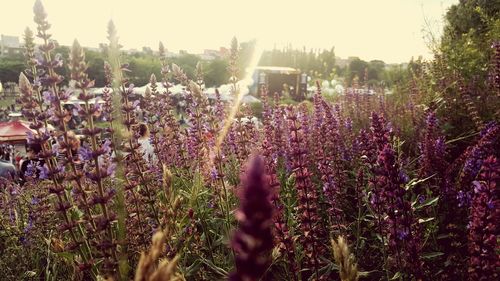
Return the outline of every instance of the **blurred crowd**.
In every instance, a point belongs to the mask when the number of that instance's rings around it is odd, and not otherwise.
[[[0,144],[0,177],[6,178],[24,184],[27,176],[40,177],[40,167],[43,166],[43,160],[36,157],[41,150],[40,144],[26,144],[25,149],[26,153],[24,155],[12,145],[8,144]]]
[[[36,179],[45,178],[43,173],[46,169],[44,160],[39,157],[42,147],[37,142],[27,142],[24,148],[26,153],[21,152],[18,148],[10,144],[0,144],[0,177],[6,178],[18,182],[22,185],[25,183],[28,177]],[[56,159],[58,163],[67,163],[66,159],[68,154],[66,149],[70,149],[74,164],[76,169],[83,170],[83,161],[81,161],[81,149],[82,145],[85,141],[83,135],[77,135],[74,130],[69,130],[66,135],[68,145],[62,145],[64,142],[63,135],[56,136],[52,135],[50,141],[52,150],[56,152]],[[139,150],[145,161],[156,163],[157,159],[152,145],[150,141],[150,134],[148,126],[144,123],[140,123],[135,129],[137,139],[140,144]],[[126,152],[125,156],[128,156]]]
[[[27,181],[27,177],[36,178],[43,177],[44,164],[44,160],[38,156],[42,150],[41,144],[34,142],[29,142],[24,146],[26,153],[22,153],[12,145],[8,144],[4,144],[0,145],[0,176],[23,184]],[[63,148],[66,147],[59,144],[62,142],[62,136],[57,137],[52,135],[51,139],[52,149],[56,151],[58,162],[63,160],[66,153],[66,149],[71,149],[72,155],[76,155],[75,164],[78,165],[78,158],[81,141],[79,136],[78,136],[72,131],[68,131],[67,136],[69,145],[68,148]]]

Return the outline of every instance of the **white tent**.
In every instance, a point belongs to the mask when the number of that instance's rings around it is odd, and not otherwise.
[[[106,89],[106,87],[101,87],[103,88],[93,88],[90,92],[95,95],[97,96],[105,94],[104,93],[104,89]],[[113,89],[111,88],[107,88],[111,94],[113,91]]]
[[[69,99],[63,104],[71,104],[75,105],[76,104],[85,104],[85,102],[81,100],[79,100],[77,95],[71,95]],[[89,104],[93,104],[97,102],[97,103],[101,104],[105,103],[105,101],[99,98],[94,98],[92,99],[88,100]]]
[[[251,95],[247,95],[243,96],[241,101],[243,102],[241,103],[247,103],[245,104],[254,103],[261,103],[261,101],[257,98]]]
[[[216,94],[215,92],[216,88],[211,87],[213,88],[208,88],[203,91],[209,99],[216,99]],[[223,101],[232,101],[233,99],[233,98],[229,93],[225,92],[221,92],[219,88],[220,99]]]
[[[170,87],[169,86],[169,91],[174,95],[184,95],[186,91],[186,87],[181,84],[176,84],[178,85],[174,85]]]
[[[148,87],[151,91],[151,82],[140,87],[135,87],[133,91],[134,91],[135,94],[140,94],[138,95],[144,96],[146,92],[146,91]],[[156,82],[156,89],[158,93],[162,93],[166,90],[162,82]],[[169,90],[171,89],[170,87]]]

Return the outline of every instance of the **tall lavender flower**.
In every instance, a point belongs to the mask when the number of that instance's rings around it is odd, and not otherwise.
[[[305,255],[303,259],[304,270],[302,277],[306,279],[314,275],[319,279],[319,271],[321,264],[319,257],[325,251],[320,242],[320,240],[324,235],[322,226],[320,224],[320,218],[318,212],[318,193],[311,180],[311,173],[308,168],[307,151],[304,140],[304,132],[299,119],[299,115],[290,106],[287,113],[288,125],[290,132],[290,147],[289,156],[291,167],[295,175],[298,202],[297,208],[300,224],[301,234],[300,239]]]
[[[70,59],[69,68],[71,72],[71,77],[75,88],[79,88],[82,91],[78,97],[86,103],[84,107],[79,107],[77,113],[86,117],[92,118],[92,115],[98,111],[95,105],[91,109],[88,102],[91,97],[88,93],[88,89],[93,86],[94,83],[88,77],[86,73],[87,66],[85,60],[85,56],[83,50],[77,41],[75,39],[72,49]],[[71,178],[75,183],[77,187],[74,191],[78,193],[78,200],[80,204],[80,208],[85,211],[87,217],[86,219],[90,221],[95,231],[95,224],[93,221],[88,203],[86,187],[84,181],[82,180],[83,174],[81,170],[76,168],[74,161],[71,161],[72,173]],[[89,136],[94,137],[95,135],[100,133],[100,130],[95,130],[92,127],[91,130],[86,130]],[[75,161],[81,161],[78,155],[72,155]],[[92,119],[89,125],[93,127]],[[72,149],[68,147],[67,149]]]
[[[273,131],[272,142],[275,149],[275,154],[272,158],[278,159],[276,158],[285,156],[285,152],[287,144],[285,139],[286,131],[286,122],[285,118],[286,118],[285,108],[279,105],[280,103],[280,96],[276,93],[274,97],[273,114],[272,119],[273,117]]]
[[[275,128],[273,122],[274,121],[273,116],[275,113],[268,103],[268,94],[267,90],[264,86],[262,89],[262,99],[264,112],[263,115],[264,134],[262,142],[262,152],[265,160],[266,172],[269,176],[269,185],[272,191],[272,200],[275,210],[273,221],[275,226],[274,231],[276,242],[280,251],[287,259],[287,264],[289,273],[288,278],[293,280],[297,280],[297,265],[295,259],[295,246],[289,230],[289,228],[284,215],[284,206],[280,198],[280,184],[277,173],[279,157],[277,156],[279,147],[276,147],[273,142],[273,132]]]
[[[240,207],[236,216],[240,223],[239,227],[234,236],[231,244],[236,253],[235,261],[236,265],[236,270],[230,275],[229,280],[248,280],[246,281],[259,280],[263,276],[271,260],[271,251],[273,248],[273,239],[271,230],[273,213],[273,206],[271,203],[271,192],[265,175],[264,162],[262,158],[257,155],[250,163],[244,181],[244,185],[240,195]]]
[[[500,41],[497,41],[492,44],[491,48],[493,49],[493,57],[491,62],[491,66],[490,77],[491,83],[497,90],[497,97],[500,92]]]
[[[52,35],[48,33],[50,26],[47,20],[47,15],[41,1],[37,0],[33,8],[34,14],[34,20],[37,25],[37,36],[43,40],[43,44],[39,48],[44,57],[38,59],[38,64],[43,71],[43,75],[40,78],[41,89],[44,89],[43,95],[45,102],[51,106],[47,111],[50,115],[51,121],[61,130],[64,140],[60,143],[67,148],[69,145],[67,125],[66,123],[67,113],[63,111],[62,103],[68,99],[70,93],[60,90],[58,85],[65,79],[60,75],[56,73],[56,69],[61,67],[63,63],[60,55],[53,56],[53,51],[55,48],[55,43],[50,39]],[[79,222],[71,217],[70,211],[75,208],[65,190],[65,184],[64,180],[67,175],[64,164],[56,162],[54,149],[48,140],[48,131],[43,132],[38,129],[38,135],[32,138],[29,142],[36,142],[41,145],[42,151],[38,157],[45,159],[45,164],[42,168],[47,176],[54,183],[48,192],[55,194],[57,198],[57,202],[55,207],[56,211],[60,213],[64,222],[60,225],[60,230],[64,232],[68,231],[72,240],[72,246],[68,246],[69,248],[78,249],[84,264],[80,265],[84,268],[89,268],[93,267],[91,250],[84,231]],[[65,160],[71,164],[74,160],[71,149],[66,149]],[[29,91],[29,87],[24,87],[25,91]]]
[[[480,134],[480,139],[476,145],[469,147],[464,154],[465,160],[463,168],[459,176],[459,186],[457,196],[460,205],[465,207],[469,206],[471,195],[470,184],[476,177],[478,175],[483,162],[487,156],[493,154],[498,151],[500,143],[500,126],[494,122],[487,124]]]
[[[466,108],[470,117],[473,121],[476,127],[476,129],[481,130],[483,127],[483,122],[479,114],[479,112],[472,98],[472,92],[469,86],[465,84],[462,78],[459,78],[458,85],[459,83],[459,91],[462,98],[463,102],[465,102]]]
[[[447,264],[444,269],[444,277],[449,279],[458,278],[465,275],[466,266],[462,257],[464,248],[466,243],[466,230],[461,227],[462,222],[461,218],[466,216],[471,206],[471,201],[474,195],[473,183],[476,179],[485,160],[490,155],[498,157],[497,153],[499,145],[499,130],[500,128],[496,122],[491,122],[480,132],[479,139],[475,144],[468,147],[464,153],[454,160],[446,170],[445,175],[444,192],[446,204],[440,205],[445,215],[441,224],[441,232],[446,234],[448,238],[443,239],[440,244],[443,251],[448,253],[446,258]]]
[[[318,89],[314,98],[314,122],[312,135],[314,140],[320,139],[326,136],[322,142],[313,142],[314,159],[316,159],[319,175],[323,184],[322,188],[328,205],[328,215],[332,230],[335,235],[339,235],[343,228],[343,224],[344,220],[343,215],[340,209],[340,188],[343,184],[343,168],[341,162],[339,150],[340,145],[340,137],[338,127],[338,120],[335,118],[332,107],[322,98],[319,81],[317,84]]]
[[[390,254],[394,257],[396,269],[412,273],[417,279],[422,277],[421,261],[419,259],[420,244],[419,237],[416,227],[416,221],[413,215],[410,202],[405,197],[405,190],[402,185],[406,183],[407,179],[398,162],[394,151],[390,144],[386,144],[379,154],[377,163],[373,170],[374,177],[371,183],[372,191],[371,203],[379,218],[379,228],[383,229],[383,234],[387,235],[387,239],[389,246]]]
[[[370,126],[372,140],[376,145],[378,150],[382,150],[385,145],[390,141],[391,137],[391,129],[389,125],[387,124],[383,115],[380,115],[375,112],[372,112],[371,117],[371,128]]]
[[[493,89],[496,89],[496,98],[497,104],[498,106],[498,102],[500,99],[500,41],[497,41],[493,43],[492,47],[493,51],[493,55],[491,60],[490,73],[490,84]],[[497,117],[497,121],[500,114],[500,108],[497,106],[497,111],[496,109],[495,116]]]
[[[96,99],[91,103],[93,95],[89,93],[89,88],[94,85],[94,81],[90,80],[86,72],[87,68],[87,64],[85,60],[85,54],[79,43],[75,39],[71,52],[69,67],[71,71],[71,77],[75,87],[80,90],[79,99],[84,101],[84,105],[79,107],[78,113],[86,119],[87,124],[82,133],[91,141],[89,147],[81,147],[79,160],[80,158],[84,164],[84,171],[78,171],[73,163],[72,165],[75,182],[79,188],[77,190],[80,194],[83,207],[82,209],[86,211],[93,230],[105,231],[108,234],[103,236],[103,240],[99,243],[99,247],[105,260],[105,268],[110,272],[114,272],[116,254],[115,243],[113,239],[114,234],[112,228],[112,223],[115,219],[115,214],[109,209],[109,203],[113,198],[115,191],[104,187],[104,180],[113,175],[115,166],[111,161],[111,157],[110,140],[100,142],[101,131],[103,130],[95,126],[94,116],[100,114],[101,108]],[[97,223],[95,222],[87,205],[87,195],[88,191],[84,189],[84,183],[80,175],[84,173],[91,183],[97,186],[96,191],[91,201],[93,205],[99,205],[101,212],[99,215],[95,216]]]
[[[123,117],[123,122],[129,135],[124,146],[124,150],[129,153],[129,161],[127,161],[125,172],[127,179],[127,186],[129,187],[133,197],[137,198],[134,189],[137,189],[138,185],[141,187],[138,191],[142,196],[143,203],[146,203],[149,207],[148,218],[150,218],[152,222],[151,228],[157,228],[160,224],[159,214],[155,201],[157,190],[152,182],[152,175],[157,174],[154,172],[148,172],[148,166],[141,154],[139,150],[140,145],[138,142],[137,132],[135,130],[137,123],[134,112],[137,105],[130,100],[134,93],[134,85],[124,76],[124,72],[130,72],[128,64],[123,64],[121,67],[122,79],[120,87],[121,101],[121,109]]]
[[[423,178],[434,176],[431,180],[432,186],[443,187],[444,185],[444,180],[447,163],[445,159],[446,154],[446,146],[444,137],[440,135],[438,131],[439,127],[435,112],[430,110],[427,115],[425,133],[423,139],[419,145],[422,156],[420,160],[420,168],[419,175]],[[430,190],[435,194],[438,195],[444,193],[444,188]],[[421,190],[417,190],[417,193],[421,193]]]
[[[162,83],[164,89],[163,93],[159,93],[159,101],[154,110],[159,117],[159,126],[163,129],[163,133],[161,137],[159,137],[159,143],[158,147],[161,147],[161,152],[158,153],[158,157],[161,158],[163,163],[167,165],[187,166],[186,155],[186,144],[180,131],[180,127],[173,113],[173,106],[174,104],[169,91],[170,85],[171,71],[167,61],[165,47],[161,41],[159,44],[159,53],[161,65]]]
[[[500,265],[500,259],[498,253],[498,238],[500,229],[497,224],[500,220],[500,207],[498,183],[500,179],[500,165],[495,157],[491,156],[483,162],[481,172],[477,181],[473,181],[474,192],[470,212],[468,241],[468,246],[470,255],[468,272],[469,274],[469,280],[497,280],[499,277],[498,269]]]

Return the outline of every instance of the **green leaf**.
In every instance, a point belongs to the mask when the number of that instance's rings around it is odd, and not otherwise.
[[[430,253],[426,253],[422,254],[422,258],[426,259],[430,259],[440,256],[444,255],[444,253],[442,252],[428,252]]]
[[[417,210],[423,208],[423,207],[432,206],[436,205],[439,199],[439,196],[432,198],[430,198],[426,200],[421,204],[416,206],[415,209]]]
[[[33,271],[27,271],[25,272],[24,272],[23,276],[29,278],[36,276],[37,273]]]
[[[389,280],[396,280],[400,278],[401,278],[402,274],[400,272],[396,272],[392,278]]]
[[[71,218],[76,221],[80,220],[83,216],[84,215],[82,211],[78,209],[74,209],[71,213]]]
[[[436,239],[440,240],[441,239],[446,239],[450,237],[450,234],[441,234],[437,236]]]
[[[70,260],[71,262],[74,258],[75,254],[68,252],[58,252],[60,253],[55,253],[56,255]]]
[[[431,218],[426,218],[420,219],[419,218],[418,223],[422,224],[420,223],[425,223],[431,221],[435,219],[434,217],[429,217]]]
[[[360,277],[368,277],[370,274],[378,272],[376,271],[378,270],[373,270],[371,271],[359,271],[358,274]]]
[[[228,274],[228,272],[224,269],[213,264],[212,261],[206,259],[202,257],[199,257],[199,261],[200,261],[213,271],[215,273],[221,276],[227,276]],[[201,267],[201,264],[200,265]]]
[[[185,272],[186,276],[191,276],[197,273],[201,267],[202,263],[201,264],[200,260],[197,260],[190,265],[190,266],[185,269]]]
[[[405,190],[408,190],[419,184],[424,182],[435,176],[435,174],[423,179],[421,179],[415,178],[410,180],[405,186]]]

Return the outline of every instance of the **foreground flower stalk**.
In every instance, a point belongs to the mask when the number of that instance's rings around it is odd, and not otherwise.
[[[55,47],[54,41],[50,41],[51,35],[46,32],[50,29],[50,25],[46,19],[47,15],[41,2],[37,0],[34,6],[35,21],[37,25],[37,36],[43,40],[43,44],[39,47],[44,56],[39,63],[44,71],[44,75],[40,78],[41,86],[45,88],[44,99],[49,101],[51,107],[49,110],[52,114],[51,119],[59,126],[64,140],[63,145],[69,143],[65,119],[66,113],[63,112],[61,102],[69,98],[66,92],[59,92],[58,84],[62,82],[63,78],[55,72],[55,68],[62,66],[62,59],[59,55],[52,59],[52,52]],[[72,203],[68,195],[65,191],[64,182],[64,167],[55,158],[55,151],[51,144],[47,142],[48,138],[43,139],[43,134],[39,134],[35,141],[40,143],[43,151],[42,156],[46,161],[45,166],[41,168],[47,169],[47,178],[51,178],[54,184],[52,191],[57,196],[58,202],[56,209],[61,213],[65,223],[62,227],[63,230],[68,230],[73,241],[73,245],[67,247],[79,249],[79,250],[84,263],[79,267],[84,270],[92,268],[92,274],[96,273],[94,265],[90,262],[92,259],[92,254],[82,226],[77,222],[72,220],[70,212],[73,207]],[[66,149],[66,158],[69,163],[73,160],[71,149]]]
[[[244,180],[244,184],[240,194],[240,207],[236,214],[238,220],[240,224],[232,240],[231,245],[236,253],[235,260],[236,270],[230,275],[229,280],[255,281],[260,280],[267,268],[270,262],[270,255],[273,248],[273,238],[271,228],[272,224],[273,208],[271,201],[271,192],[265,172],[264,160],[258,156],[250,161]]]
[[[85,53],[77,41],[75,41],[71,53],[70,63],[71,77],[74,83],[75,88],[80,89],[79,99],[84,101],[84,107],[79,107],[78,113],[85,117],[88,126],[83,129],[83,134],[90,139],[90,147],[85,147],[80,148],[80,154],[83,161],[86,161],[84,168],[86,177],[90,179],[92,183],[97,184],[97,193],[93,196],[92,201],[93,205],[99,205],[101,209],[101,214],[95,218],[98,222],[98,229],[92,218],[91,222],[94,230],[104,231],[106,234],[98,245],[103,254],[105,261],[104,266],[108,272],[113,272],[116,265],[117,260],[116,246],[114,241],[115,237],[112,224],[115,219],[115,215],[110,211],[108,206],[114,197],[115,191],[110,189],[106,190],[104,186],[104,180],[113,175],[115,166],[111,161],[110,140],[100,140],[102,129],[95,127],[94,115],[101,115],[101,107],[98,99],[94,99],[92,95],[88,93],[90,87],[94,86],[94,81],[90,80],[86,74],[87,64],[85,61]],[[85,204],[87,191],[82,187],[82,195]],[[77,177],[77,183],[81,183],[81,178]],[[83,174],[79,170],[77,175]],[[93,104],[89,103],[93,99]]]

